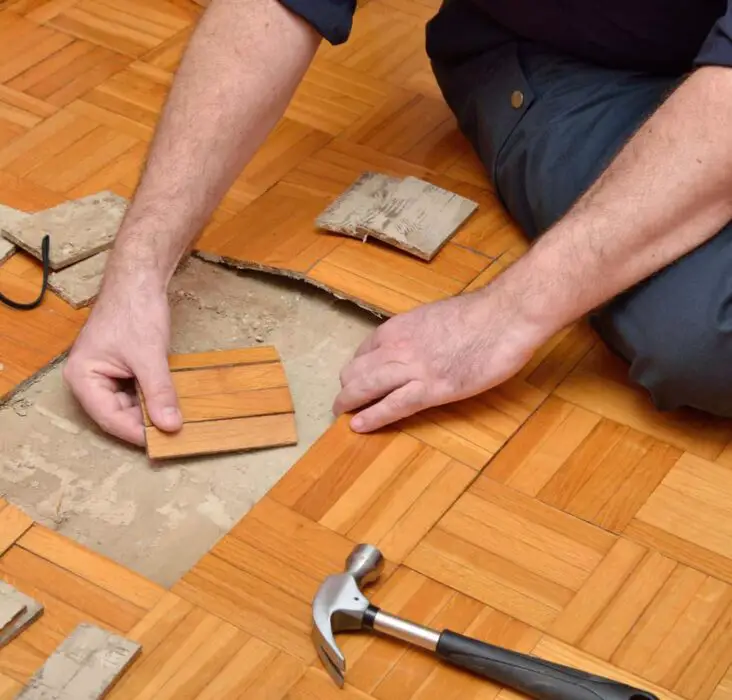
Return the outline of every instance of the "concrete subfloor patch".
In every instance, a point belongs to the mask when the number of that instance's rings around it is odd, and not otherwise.
[[[240,273],[192,257],[176,277],[172,286],[173,352],[191,352],[236,348],[259,343],[275,344],[283,358],[295,405],[299,445],[243,454],[174,461],[153,468],[142,450],[123,445],[99,433],[63,386],[60,367],[56,367],[0,409],[0,489],[7,499],[46,525],[165,586],[171,585],[255,504],[332,423],[331,404],[339,388],[339,370],[378,321],[369,314],[302,283],[255,273]]]

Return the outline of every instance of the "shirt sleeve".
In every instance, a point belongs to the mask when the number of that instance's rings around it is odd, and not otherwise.
[[[357,0],[279,0],[283,5],[304,19],[330,43],[335,45],[344,43],[350,37]]]
[[[695,61],[695,66],[716,65],[727,66],[732,67],[732,0],[728,0],[728,6],[726,12],[715,24],[700,50]]]

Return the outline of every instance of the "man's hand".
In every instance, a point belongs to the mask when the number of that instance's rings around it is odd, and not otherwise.
[[[176,431],[181,427],[182,420],[168,365],[169,327],[169,309],[165,293],[135,285],[134,289],[106,289],[97,302],[70,355],[64,370],[64,378],[83,407],[104,431],[125,441],[141,446],[145,444],[144,430],[141,409],[135,395],[133,379],[139,380],[151,421],[161,430]]]
[[[350,424],[356,432],[370,432],[430,407],[460,400],[487,390],[505,381],[520,371],[546,337],[539,325],[521,313],[521,304],[514,304],[500,283],[477,292],[427,305],[389,320],[376,330],[359,348],[355,357],[341,372],[342,390],[335,401],[334,412],[338,415],[372,404],[354,417]]]

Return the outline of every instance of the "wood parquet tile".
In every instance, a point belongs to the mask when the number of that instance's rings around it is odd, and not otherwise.
[[[0,652],[0,698],[11,698],[78,622],[93,622],[143,643],[143,653],[109,697],[113,699],[379,700],[520,700],[520,695],[439,664],[424,653],[380,638],[345,634],[340,641],[349,662],[348,686],[338,691],[321,669],[310,640],[310,600],[325,576],[339,570],[354,544],[365,541],[381,547],[388,561],[385,575],[368,593],[375,602],[414,619],[631,683],[668,700],[732,700],[732,423],[691,412],[660,414],[584,322],[563,331],[541,348],[518,376],[496,389],[461,403],[435,408],[371,436],[356,435],[340,417],[251,511],[168,591],[38,525],[0,500],[0,576],[47,606],[42,620]],[[485,173],[442,101],[424,53],[424,24],[439,6],[439,0],[362,0],[351,41],[340,47],[323,46],[280,124],[231,188],[195,246],[202,257],[226,264],[281,273],[310,282],[386,316],[487,285],[526,251],[527,243],[501,206]],[[30,212],[105,189],[132,196],[173,75],[202,9],[190,0],[14,0],[0,4],[0,202]],[[348,240],[313,228],[316,216],[366,170],[422,178],[479,202],[480,209],[430,264],[375,243]],[[69,348],[85,318],[51,295],[33,313],[0,309],[0,401]],[[35,262],[18,253],[0,268],[0,289],[22,298],[33,296],[41,274]]]

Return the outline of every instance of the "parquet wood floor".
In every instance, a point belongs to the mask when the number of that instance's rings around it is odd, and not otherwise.
[[[109,698],[286,699],[518,699],[517,695],[449,668],[398,643],[357,635],[341,639],[350,668],[346,691],[337,691],[319,666],[310,640],[310,601],[323,577],[340,569],[353,544],[366,541],[383,548],[388,570],[370,593],[375,602],[421,622],[450,627],[496,643],[630,682],[672,700],[727,700],[732,698],[732,423],[693,413],[659,414],[627,379],[626,369],[581,322],[552,339],[517,377],[485,395],[425,413],[375,435],[357,436],[339,419],[241,522],[168,591],[32,522],[13,507],[0,502],[0,576],[46,605],[45,617],[0,653],[0,698],[10,698],[79,621],[93,622],[142,642],[144,652]],[[204,258],[301,277],[386,316],[483,285],[523,253],[527,245],[506,214],[440,98],[424,54],[422,31],[439,0],[369,0],[361,2],[352,41],[338,49],[324,45],[281,123],[229,192],[196,246]],[[188,0],[11,0],[0,5],[0,197],[4,204],[31,211],[103,189],[132,194],[166,91],[201,8]],[[479,202],[481,209],[430,264],[375,243],[346,240],[314,230],[314,217],[364,170],[421,177]],[[0,393],[3,397],[68,348],[85,317],[51,296],[32,314],[0,310]],[[19,254],[0,268],[0,285],[5,292],[31,296],[40,274],[34,262]]]

